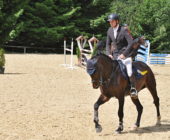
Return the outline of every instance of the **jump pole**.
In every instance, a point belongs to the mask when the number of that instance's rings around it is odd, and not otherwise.
[[[77,39],[77,44],[79,48],[80,52],[80,56],[81,58],[80,57],[81,62],[82,63],[80,64],[85,66],[86,65],[84,61],[82,56],[85,55],[86,57],[88,57],[86,56],[91,57],[92,51],[93,53],[94,45],[94,44],[98,42],[99,40],[98,39],[94,37],[94,34],[93,37],[88,40],[88,43],[90,47],[90,49],[86,49],[85,47],[87,40],[88,39],[83,36],[82,36],[77,37],[76,41]]]
[[[146,62],[149,66],[150,62],[150,44],[149,40],[147,40],[148,48],[147,61]]]
[[[76,68],[73,66],[73,44],[74,46],[73,42],[73,38],[72,37],[71,48],[71,49],[66,48],[66,50],[71,52],[71,54],[70,58],[71,56],[70,61],[70,66],[69,64],[68,68],[72,69]]]
[[[67,66],[66,61],[66,40],[64,40],[64,64],[62,65]]]
[[[72,69],[76,68],[73,66],[73,47],[74,43],[73,42],[73,37],[71,43],[71,48],[67,48],[66,44],[66,40],[64,40],[64,64],[61,64],[67,67],[66,68]],[[67,64],[67,56],[66,56],[68,51],[69,52],[71,53],[70,58],[70,64]]]

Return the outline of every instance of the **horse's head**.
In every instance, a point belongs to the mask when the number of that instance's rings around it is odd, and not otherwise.
[[[97,89],[100,85],[99,80],[100,80],[99,77],[100,77],[99,72],[97,66],[97,59],[98,58],[94,57],[92,58],[87,61],[87,65],[86,68],[87,72],[90,76],[92,81],[92,84],[93,88]]]
[[[92,81],[92,84],[93,88],[97,89],[98,87],[103,85],[106,84],[107,80],[108,80],[107,78],[112,68],[112,65],[109,65],[109,63],[112,63],[112,60],[108,57],[102,54],[100,55],[95,56],[88,60],[87,59],[87,64],[86,68],[87,72],[90,76]]]

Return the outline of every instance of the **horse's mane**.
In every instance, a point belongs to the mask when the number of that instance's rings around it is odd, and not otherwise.
[[[135,39],[134,38],[133,43],[137,43],[139,41],[139,37]]]
[[[140,37],[142,36],[138,37],[137,38],[133,40],[132,44],[139,43],[141,38],[143,37]]]
[[[106,62],[110,62],[109,63],[114,65],[114,70],[117,71],[119,67],[118,61],[117,60],[113,60],[108,56],[105,54],[102,53],[98,54],[92,57],[91,59],[93,59],[94,61],[94,59],[98,60],[100,58],[105,59]]]
[[[131,45],[133,48],[137,50],[140,46],[141,43],[140,42],[141,37],[137,37],[139,38],[134,39]]]

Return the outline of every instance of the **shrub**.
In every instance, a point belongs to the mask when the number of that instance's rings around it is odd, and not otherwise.
[[[5,52],[3,48],[0,48],[0,67],[4,67],[5,63],[5,55],[4,54]]]
[[[78,59],[80,59],[80,50],[78,46],[76,49],[76,54]]]

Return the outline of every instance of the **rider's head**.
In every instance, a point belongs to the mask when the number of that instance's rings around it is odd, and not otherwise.
[[[108,20],[112,28],[113,26],[113,28],[117,27],[118,23],[119,25],[119,16],[116,14],[113,13],[108,16],[108,18],[107,22]]]

